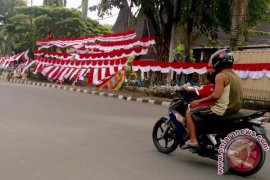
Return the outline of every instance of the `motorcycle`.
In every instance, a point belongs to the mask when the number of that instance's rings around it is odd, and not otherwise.
[[[249,176],[254,174],[260,170],[265,162],[266,152],[269,148],[270,143],[265,131],[264,124],[268,121],[269,117],[264,117],[265,111],[257,111],[259,112],[247,113],[239,112],[239,113],[213,120],[207,120],[199,115],[191,115],[197,127],[197,131],[198,147],[190,148],[189,151],[203,157],[207,157],[212,159],[218,161],[218,169],[222,175],[225,170],[241,176]],[[181,148],[189,138],[189,134],[187,128],[176,119],[180,119],[184,118],[191,99],[184,90],[179,90],[181,99],[174,99],[169,107],[168,116],[162,117],[155,123],[152,134],[153,143],[159,152],[168,154],[174,151],[178,146]],[[241,132],[245,132],[242,135]]]

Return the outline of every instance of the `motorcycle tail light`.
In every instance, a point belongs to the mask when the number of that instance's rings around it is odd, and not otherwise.
[[[253,124],[264,125],[268,122],[269,118],[270,117],[260,117],[253,119],[249,122],[255,123]]]

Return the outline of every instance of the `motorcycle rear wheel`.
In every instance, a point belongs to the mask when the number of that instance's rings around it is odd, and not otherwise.
[[[252,144],[252,148],[251,152],[246,153],[248,152],[245,149],[238,152],[236,150],[233,154],[231,158],[229,154],[230,153],[226,153],[226,160],[230,169],[228,170],[234,174],[241,176],[249,176],[254,174],[258,172],[262,167],[265,161],[266,154],[263,148],[259,142],[254,138],[246,135],[235,138],[231,143],[228,144],[228,150],[238,139],[243,138],[247,140],[246,144]],[[239,164],[235,165],[233,161],[235,161],[235,159],[238,160]],[[235,157],[235,154],[239,155],[237,156],[239,157]],[[241,157],[242,155],[242,158],[238,158]]]
[[[179,141],[176,129],[172,123],[170,122],[166,122],[169,120],[164,117],[162,117],[156,122],[153,129],[152,136],[153,142],[158,151],[162,153],[168,154],[172,152],[178,147]],[[163,133],[166,132],[165,134]]]

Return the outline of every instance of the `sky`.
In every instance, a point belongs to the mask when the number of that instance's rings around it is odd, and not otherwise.
[[[97,17],[97,11],[93,12],[88,11],[88,17],[89,17],[94,20],[97,20],[99,23],[104,24],[108,24],[113,25],[115,22],[117,18],[119,11],[118,9],[114,8],[111,13],[113,14],[110,16],[105,16],[103,20]],[[67,8],[78,8],[81,4],[81,0],[67,0]],[[32,0],[33,2],[33,6],[38,6],[43,4],[43,0]],[[88,7],[99,4],[100,0],[90,0],[88,5],[90,6]],[[30,7],[31,3],[31,0],[28,0],[28,4]]]

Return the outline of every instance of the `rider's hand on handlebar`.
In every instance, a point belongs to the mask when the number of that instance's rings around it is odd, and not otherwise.
[[[182,90],[182,86],[175,85],[174,87],[173,87],[175,91],[179,91]]]
[[[191,92],[196,90],[195,89],[194,87],[184,85],[183,87],[182,85],[182,89],[187,92]]]
[[[189,87],[187,86],[182,86],[182,89],[186,91],[190,90],[189,89]]]

